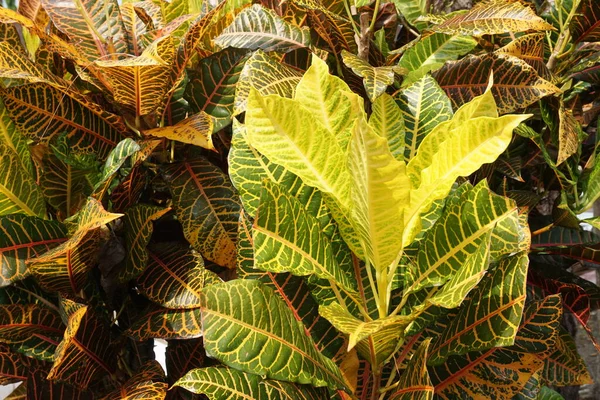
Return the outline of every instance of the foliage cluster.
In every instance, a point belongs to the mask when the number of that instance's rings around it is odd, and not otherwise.
[[[552,388],[589,383],[591,379],[570,335],[561,324],[563,314],[575,317],[600,351],[586,320],[600,302],[599,288],[568,271],[575,263],[600,263],[600,238],[584,227],[600,227],[600,220],[577,217],[600,197],[600,143],[596,130],[600,108],[600,2],[593,0],[554,0],[543,4],[509,0],[486,0],[448,15],[436,14],[428,0],[233,0],[213,1],[21,0],[18,10],[0,7],[0,384],[23,381],[9,399],[186,399],[206,396],[210,399],[536,399],[561,397]],[[166,371],[154,360],[153,339],[167,339]]]

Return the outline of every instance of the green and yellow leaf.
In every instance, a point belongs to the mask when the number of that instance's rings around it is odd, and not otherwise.
[[[172,165],[166,169],[165,175],[173,197],[173,205],[179,218],[182,223],[185,237],[195,249],[201,253],[203,257],[220,265],[230,268],[236,268],[236,244],[239,215],[241,205],[238,197],[231,183],[223,172],[209,162],[203,159],[199,159]]]
[[[460,13],[449,19],[444,20],[443,22],[430,28],[435,32],[440,32],[449,34],[480,35],[504,34],[508,31],[513,32],[520,32],[532,30],[550,30],[554,29],[551,25],[545,22],[542,18],[538,17],[530,7],[519,2],[513,2],[502,0],[487,0],[476,4],[467,13]]]
[[[204,263],[202,257],[191,249],[172,244],[158,244],[147,250],[148,262],[144,272],[137,281],[139,290],[152,301],[166,308],[181,309],[197,308],[201,306],[201,293],[204,287],[212,284],[221,282],[220,278],[214,273],[204,268]]]
[[[282,300],[270,289],[255,280],[235,280],[222,284],[212,285],[206,288],[203,293],[205,303],[202,309],[202,325],[206,352],[227,365],[245,372],[257,374],[268,378],[303,384],[310,384],[317,387],[327,386],[332,389],[346,389],[346,384],[337,365],[318,351],[309,337]],[[262,346],[255,346],[256,341],[262,342]]]
[[[295,49],[309,46],[310,42],[310,30],[306,27],[298,27],[281,19],[275,12],[258,4],[255,4],[250,7],[246,8],[239,13],[228,27],[223,30],[219,36],[214,39],[215,44],[221,47],[230,47],[252,49],[250,50],[260,49],[266,52],[272,51],[283,52],[287,52]]]

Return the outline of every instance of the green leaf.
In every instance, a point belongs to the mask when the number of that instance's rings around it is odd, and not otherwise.
[[[600,162],[595,162],[591,169],[591,170],[584,171],[585,175],[582,179],[582,190],[583,194],[579,202],[579,207],[574,211],[579,213],[588,210],[600,196]]]
[[[550,30],[554,29],[551,25],[547,23],[541,18],[537,16],[531,8],[518,2],[506,2],[502,0],[491,0],[478,3],[471,8],[467,13],[461,13],[430,28],[435,32],[440,32],[450,34],[454,34],[458,33],[471,35],[498,34],[502,34],[508,32],[521,32],[531,30]]]
[[[419,346],[408,363],[407,367],[399,379],[397,389],[391,393],[390,400],[429,400],[433,399],[434,389],[426,366],[428,348],[432,339],[426,338]]]
[[[152,305],[135,321],[125,333],[136,341],[144,341],[152,338],[171,339],[193,339],[201,337],[203,333],[201,325],[201,309],[197,308],[180,310],[168,309]]]
[[[363,83],[368,96],[372,102],[382,94],[388,87],[394,83],[394,71],[392,66],[374,67],[364,60],[353,54],[343,50],[342,53],[343,62],[357,75],[363,78]]]
[[[529,304],[524,312],[519,331],[516,336],[514,345],[507,347],[495,347],[483,352],[475,352],[459,357],[452,357],[444,364],[432,369],[431,374],[436,386],[436,394],[445,399],[452,399],[458,396],[467,395],[471,398],[512,398],[524,388],[528,382],[542,367],[545,359],[552,350],[556,342],[557,333],[562,315],[560,296],[556,295]]]
[[[11,148],[16,153],[21,164],[26,171],[24,172],[33,173],[33,166],[26,138],[22,134],[15,126],[15,125],[10,118],[8,112],[0,98],[0,143]],[[1,27],[4,24],[0,24]]]
[[[247,50],[231,49],[226,49],[201,60],[195,69],[189,72],[189,82],[186,88],[184,96],[189,103],[193,112],[205,112],[214,118],[213,130],[217,131],[229,124],[233,113],[236,89],[247,55]]]
[[[251,88],[246,115],[246,127],[249,141],[252,146],[274,163],[280,164],[288,170],[301,178],[305,184],[313,186],[326,193],[330,193],[342,206],[347,206],[350,200],[350,179],[346,164],[346,156],[335,135],[329,131],[325,125],[320,122],[321,118],[306,108],[298,101],[279,97],[271,95],[263,97],[255,90]],[[298,88],[296,94],[297,98],[302,96]]]
[[[399,161],[404,161],[405,143],[405,124],[401,109],[390,95],[382,94],[371,104],[372,112],[368,122],[373,131],[386,140],[391,154]]]
[[[423,28],[423,24],[418,24],[417,20],[421,15],[426,15],[429,11],[430,3],[426,0],[392,0],[400,14],[413,26],[416,24],[419,29]]]
[[[310,42],[310,31],[307,26],[301,28],[291,24],[283,20],[273,11],[258,4],[254,4],[240,12],[229,26],[223,30],[221,34],[214,39],[215,44],[222,47],[229,47],[244,48],[253,50],[257,49],[261,49],[266,52],[272,51],[283,52],[288,52],[295,49],[309,46]]]
[[[427,364],[438,365],[442,363],[451,355],[460,355],[472,351],[482,351],[493,347],[513,345],[524,306],[528,258],[526,253],[519,253],[501,261],[482,281],[467,302],[463,303],[457,314],[431,346],[431,355]]]
[[[239,213],[241,205],[232,185],[225,174],[215,166],[203,159],[199,159],[172,165],[165,170],[165,178],[169,185],[173,199],[173,203],[178,217],[182,223],[185,237],[195,249],[201,253],[203,257],[220,265],[230,268],[234,268],[236,264],[236,245]]]
[[[34,83],[6,88],[0,88],[5,106],[18,129],[36,141],[47,142],[56,136],[65,133],[72,148],[84,152],[95,152],[100,159],[104,159],[123,137],[126,130],[119,117],[106,111],[77,92],[65,89],[60,89],[46,83]]]
[[[98,261],[99,251],[106,238],[106,233],[99,229],[95,229],[86,234],[82,240],[75,246],[54,254],[49,257],[44,255],[39,258],[35,258],[28,260],[29,270],[43,288],[50,292],[58,292],[68,297],[75,297],[80,296],[80,292],[88,281],[90,271],[97,265]]]
[[[23,341],[11,345],[11,349],[28,357],[41,361],[54,362],[56,349],[60,341],[60,335],[56,336],[50,336],[34,335]]]
[[[297,70],[281,62],[274,57],[267,54],[260,50],[256,50],[246,62],[240,74],[238,82],[235,89],[235,101],[233,114],[236,115],[246,111],[247,100],[251,87],[255,88],[263,95],[276,94],[282,97],[293,98],[297,86],[300,81],[302,74]]]
[[[148,258],[148,254],[146,248],[153,232],[153,221],[157,220],[170,211],[170,208],[163,208],[141,204],[137,204],[127,210],[124,217],[125,235],[125,243],[128,251],[125,260],[125,268],[119,273],[119,280],[124,282],[139,276],[145,269]]]
[[[401,90],[397,98],[398,104],[402,112],[404,118],[406,147],[404,153],[405,157],[409,160],[416,156],[417,149],[424,138],[439,124],[452,118],[453,112],[450,100],[434,79],[430,76],[425,76],[410,86]]]
[[[600,40],[600,4],[593,0],[580,0],[578,11],[574,15],[569,26],[570,32],[573,38],[574,42],[594,42]]]
[[[127,138],[120,141],[114,149],[110,153],[105,162],[101,172],[94,186],[94,191],[97,193],[104,193],[110,185],[113,177],[129,157],[130,157],[142,150],[139,144],[131,138]]]
[[[298,276],[315,275],[321,278],[333,280],[337,284],[349,291],[355,290],[355,286],[351,280],[337,264],[330,241],[320,228],[318,221],[304,210],[301,203],[276,184],[265,180],[261,194],[261,200],[253,230],[255,268],[273,272],[288,272]]]
[[[204,342],[207,353],[229,366],[246,372],[253,373],[269,378],[304,384],[310,384],[317,387],[327,386],[331,389],[346,389],[347,386],[338,367],[315,348],[313,342],[282,300],[275,295],[272,290],[253,280],[235,280],[229,282],[208,287],[203,292],[205,303],[202,310]],[[256,347],[257,341],[263,344]]]
[[[520,242],[527,242],[528,235],[519,225],[519,218],[516,204],[510,199],[494,194],[483,181],[473,188],[470,184],[466,184],[453,196],[449,199],[441,216],[431,229],[427,231],[421,242],[415,262],[409,267],[405,293],[412,293],[426,287],[439,286],[454,276],[483,243],[489,243],[489,234],[493,235],[490,253],[491,259],[496,260],[505,255],[528,249],[521,247]],[[486,269],[485,264],[475,268],[479,271]]]
[[[568,332],[566,332],[564,328],[560,328],[553,349],[554,350],[546,359],[541,376],[543,381],[551,385],[560,386],[582,385],[589,384],[593,382],[583,359],[577,350],[575,342]]]
[[[275,273],[262,271],[254,268],[254,255],[251,234],[251,226],[245,217],[240,222],[240,232],[238,240],[238,263],[237,276],[241,279],[255,279],[272,288],[284,300],[286,304],[293,312],[296,319],[304,324],[306,332],[311,336],[319,350],[329,358],[333,358],[338,354],[345,342],[344,337],[325,319],[318,314],[318,305],[313,296],[306,296],[310,291],[310,287],[304,279],[287,273]]]
[[[284,399],[296,400],[323,399],[326,395],[326,391],[321,388],[315,388],[304,385],[296,385],[285,382],[272,380],[262,380],[260,376],[224,367],[207,367],[209,368],[193,369],[174,384],[197,394],[206,394],[210,400],[223,400],[228,399],[237,400],[263,399],[267,400]]]
[[[406,167],[404,163],[396,160],[390,152],[385,139],[373,132],[364,119],[360,118],[355,126],[349,148],[349,168],[352,179],[351,184],[351,200],[350,214],[365,253],[377,271],[381,271],[388,267],[398,256],[402,246],[402,241],[397,238],[403,227],[403,215],[402,210],[409,201],[410,183],[406,174]]]
[[[262,182],[267,179],[284,187],[289,194],[297,198],[308,212],[319,220],[321,226],[324,230],[330,222],[331,218],[320,193],[315,188],[305,185],[300,178],[290,172],[280,165],[271,162],[248,144],[246,127],[235,120],[233,124],[233,135],[229,158],[229,173],[233,184],[238,191],[244,208],[249,215],[255,217],[259,202]]]
[[[489,81],[489,76],[493,71],[494,84],[492,88],[492,92],[497,103],[500,115],[506,113],[529,106],[545,96],[558,93],[559,89],[551,83],[540,77],[532,67],[524,61],[511,55],[496,53],[489,53],[481,56],[470,55],[458,61],[447,63],[433,75],[451,99],[455,107],[459,107],[485,91]]]
[[[455,60],[461,56],[470,52],[477,44],[476,40],[468,36],[454,36],[441,33],[435,33],[421,39],[413,46],[406,50],[397,66],[409,70],[402,83],[403,88],[409,86],[423,78],[428,72],[438,70],[446,61]]]
[[[40,189],[33,178],[30,173],[21,161],[19,155],[7,144],[0,142],[0,156],[3,160],[0,166],[0,215],[22,213],[33,216],[45,217],[46,211],[45,202]]]
[[[201,293],[204,287],[212,284],[221,282],[220,278],[214,273],[204,268],[204,263],[202,257],[192,250],[181,246],[170,244],[158,244],[148,250],[148,264],[143,274],[137,281],[137,287],[149,299],[166,308],[185,309],[200,307],[201,303]]]
[[[65,227],[59,222],[45,220],[20,214],[0,216],[0,263],[2,274],[0,278],[0,287],[8,285],[29,275],[26,262],[30,258],[37,256],[67,240],[67,233]]]

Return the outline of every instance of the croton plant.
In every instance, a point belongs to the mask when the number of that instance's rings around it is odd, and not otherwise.
[[[596,0],[478,1],[469,9],[443,14],[447,2],[420,0],[142,0],[20,0],[17,9],[0,7],[0,384],[22,382],[8,399],[433,399],[556,399],[560,387],[591,383],[590,375],[562,318],[575,318],[596,348],[600,348],[587,324],[590,311],[600,306],[600,288],[572,273],[575,264],[600,263],[599,219],[579,217],[600,197],[600,137],[596,132],[600,107],[600,2]],[[152,346],[156,338],[168,341],[164,366],[157,362]]]

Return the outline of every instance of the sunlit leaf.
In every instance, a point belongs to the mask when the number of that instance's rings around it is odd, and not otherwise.
[[[513,32],[519,32],[531,30],[551,30],[553,27],[535,14],[535,13],[529,6],[516,2],[509,2],[501,0],[488,0],[476,4],[466,13],[461,13],[430,28],[432,31],[453,34],[457,33],[471,35],[496,34],[502,34],[508,31]]]
[[[98,59],[104,59],[115,53],[127,53],[127,46],[123,24],[117,0],[85,0],[77,2],[65,2],[58,0],[42,0],[42,5],[56,27],[70,38],[76,47],[85,54],[90,61],[94,61]]]
[[[352,178],[351,183],[351,198],[350,215],[356,228],[366,255],[376,270],[381,271],[388,267],[397,257],[402,247],[402,242],[398,236],[402,230],[404,222],[404,216],[402,210],[409,201],[410,184],[406,171],[406,163],[397,161],[390,152],[386,140],[373,132],[363,119],[359,119],[355,126],[349,148],[349,170]]]
[[[496,53],[492,53],[479,56],[470,55],[459,61],[447,63],[434,74],[439,84],[446,92],[456,107],[464,104],[485,91],[488,83],[489,76],[493,71],[494,84],[492,88],[492,92],[497,103],[500,114],[506,113],[526,107],[537,101],[542,97],[559,92],[558,88],[551,83],[541,78],[529,64],[522,60],[511,55]]]
[[[390,95],[382,94],[372,103],[372,112],[368,122],[374,132],[386,140],[391,154],[399,161],[404,161],[405,143],[405,124],[401,109]]]
[[[398,95],[397,100],[399,106],[403,114],[405,127],[405,140],[406,146],[404,154],[408,161],[415,156],[417,149],[421,142],[432,129],[439,124],[452,118],[453,113],[451,103],[449,99],[433,78],[429,76],[426,76],[421,79],[410,86],[401,90]]]
[[[120,120],[117,116],[106,111],[82,96],[73,91],[57,88],[45,83],[33,83],[24,85],[0,89],[5,106],[18,129],[36,141],[47,142],[58,134],[66,133],[71,147],[83,151],[93,151],[102,159],[106,157],[110,151],[123,137],[124,127]]]
[[[192,246],[201,253],[203,257],[220,265],[230,268],[234,268],[236,264],[236,243],[239,213],[241,205],[232,185],[225,174],[215,166],[202,158],[173,165],[166,169],[165,174],[171,190],[175,210],[182,223],[185,236]]]
[[[249,142],[256,149],[274,162],[283,166],[291,172],[299,176],[307,184],[316,187],[326,193],[331,193],[339,203],[345,206],[349,203],[350,198],[349,175],[345,165],[346,158],[336,136],[321,122],[322,118],[315,118],[311,112],[297,101],[271,95],[263,97],[255,90],[251,88],[246,115],[246,125]],[[301,96],[297,90],[296,97]],[[327,152],[319,151],[328,148]]]
[[[222,31],[220,35],[214,39],[215,43],[219,46],[224,47],[231,47],[251,49],[261,49],[266,52],[270,51],[287,52],[297,48],[306,47],[310,44],[310,30],[306,27],[300,28],[289,23],[283,20],[273,11],[256,4],[245,9],[238,14],[230,25]]]
[[[101,60],[95,62],[99,70],[103,72],[104,76],[110,84],[115,101],[133,112],[138,116],[149,114],[161,105],[168,91],[174,83],[172,73],[175,56],[175,49],[174,42],[171,36],[157,41],[148,46],[140,56],[121,60]]]
[[[161,138],[165,138],[209,149],[214,149],[214,147],[211,136],[213,132],[213,121],[208,114],[202,111],[181,121],[175,125],[151,129],[143,132],[146,135]]]
[[[538,75],[547,80],[551,78],[550,73],[544,61],[544,45],[546,36],[541,33],[534,33],[530,34],[524,35],[497,50],[496,53],[506,54],[517,57],[521,59],[534,68]]]
[[[409,71],[402,81],[402,87],[407,87],[421,79],[429,72],[439,69],[446,61],[455,60],[461,56],[470,52],[477,44],[476,40],[468,36],[454,36],[441,33],[436,33],[424,37],[406,51],[403,55],[398,64],[399,67],[404,68]]]
[[[433,202],[445,196],[449,191],[457,177],[471,174],[483,164],[494,161],[506,148],[511,141],[513,129],[530,116],[528,115],[507,115],[497,118],[497,111],[491,93],[488,89],[483,95],[476,98],[459,109],[452,119],[441,124],[422,141],[417,154],[408,164],[407,172],[415,189],[411,191],[409,208],[405,211],[405,220],[408,227],[404,233],[406,246],[416,234],[415,229],[421,223],[418,215],[429,209]]]
[[[250,89],[252,87],[259,91],[262,95],[275,94],[284,97],[293,98],[296,87],[301,77],[301,73],[297,70],[285,64],[281,63],[278,59],[266,54],[260,50],[256,50],[246,62],[240,74],[239,79],[235,91],[235,102],[233,114],[236,115],[246,110],[246,104]]]
[[[364,60],[353,54],[343,50],[341,54],[344,62],[354,73],[363,78],[363,83],[368,96],[371,101],[373,101],[383,93],[389,85],[393,84],[394,80],[394,72],[393,67],[389,66],[379,67],[374,67]]]
[[[431,354],[428,363],[432,365],[439,365],[451,355],[459,355],[476,350],[484,350],[499,346],[513,345],[522,314],[525,298],[525,280],[527,272],[528,260],[526,253],[519,253],[500,262],[493,271],[487,274],[472,295],[461,307],[440,336],[433,342],[430,350]]]
[[[255,261],[255,268],[273,272],[288,272],[298,276],[315,275],[324,279],[331,279],[341,286],[351,291],[355,289],[349,277],[337,265],[330,242],[320,228],[316,218],[306,212],[299,201],[284,191],[280,186],[265,180],[262,188],[260,205],[257,211],[257,217],[253,229],[253,234]],[[279,219],[286,214],[287,220]]]
[[[227,365],[251,373],[256,373],[269,378],[316,386],[345,389],[346,385],[339,369],[332,361],[317,351],[312,340],[305,333],[283,301],[269,289],[256,280],[235,280],[229,282],[207,287],[203,293],[205,303],[202,309],[202,324],[206,351]],[[258,347],[253,344],[259,341],[264,344]]]

